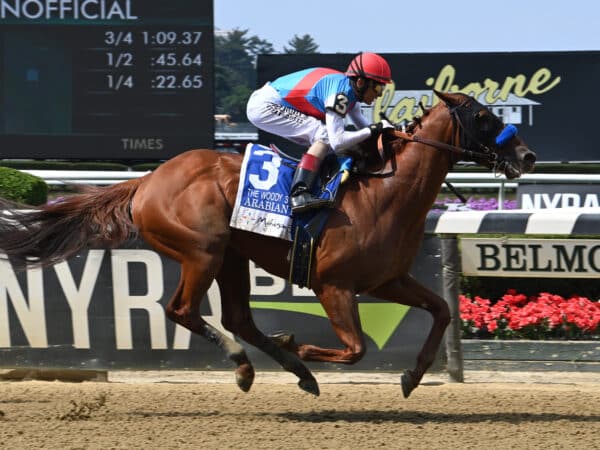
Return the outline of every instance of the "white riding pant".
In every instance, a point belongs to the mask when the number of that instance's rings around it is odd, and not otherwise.
[[[310,116],[284,105],[280,94],[268,83],[259,89],[252,93],[247,104],[247,117],[254,126],[267,132],[286,138],[295,143],[307,147],[317,141],[322,141],[329,146],[329,140],[326,125],[314,117]]]

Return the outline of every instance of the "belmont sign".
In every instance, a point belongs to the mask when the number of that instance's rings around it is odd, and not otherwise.
[[[518,239],[496,238],[483,239],[477,238],[462,238],[461,243],[462,269],[464,275],[483,276],[569,278],[596,278],[600,276],[600,241],[596,240],[570,239]]]

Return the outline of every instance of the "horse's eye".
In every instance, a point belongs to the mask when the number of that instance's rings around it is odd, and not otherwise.
[[[493,119],[490,115],[485,113],[485,111],[480,111],[475,114],[475,120],[479,129],[483,133],[488,133],[492,130],[493,124]]]
[[[491,117],[485,110],[479,110],[481,111],[477,111],[474,115],[475,119],[479,124],[483,124],[490,121]]]
[[[478,129],[481,135],[488,137],[492,135],[495,136],[499,133],[502,128],[502,123],[494,116],[483,110],[481,110],[475,114],[475,120]]]

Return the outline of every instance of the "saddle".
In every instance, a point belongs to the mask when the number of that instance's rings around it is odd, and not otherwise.
[[[315,248],[331,210],[330,208],[313,209],[292,216],[292,233],[293,243],[290,258],[289,282],[294,283],[301,287],[310,287],[310,276]],[[348,179],[352,164],[352,157],[339,158],[334,155],[328,155],[323,162],[320,171],[320,180],[313,189],[313,195],[334,201],[336,200],[339,186]]]
[[[321,165],[319,181],[310,192],[317,197],[335,201],[337,197],[339,186],[343,183],[353,174],[383,177],[392,174],[382,171],[385,164],[384,147],[381,134],[374,142],[374,152],[359,148],[350,149],[337,155],[329,153]],[[330,208],[325,207],[318,209],[313,209],[292,217],[292,239],[293,243],[290,260],[289,282],[294,283],[301,287],[310,287],[310,276],[315,248],[331,210]],[[282,164],[289,164],[291,168],[295,170],[298,160],[289,156],[272,143],[269,148],[284,158]]]
[[[250,143],[246,148],[241,168],[238,191],[230,222],[230,227],[293,242],[290,263],[289,281],[303,287],[310,287],[310,274],[315,248],[330,212],[331,208],[313,209],[292,216],[289,201],[289,193],[294,172],[298,164],[297,160],[287,155],[275,147],[268,147]],[[356,172],[353,162],[357,157],[353,155],[337,156],[332,154],[327,156],[321,167],[319,179],[314,183],[311,192],[314,196],[333,202],[337,199],[339,186],[349,177],[350,171]]]

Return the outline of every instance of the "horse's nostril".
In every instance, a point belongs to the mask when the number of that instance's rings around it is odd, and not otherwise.
[[[531,151],[529,151],[523,156],[523,160],[528,164],[532,165],[536,163],[537,158],[535,153]]]

